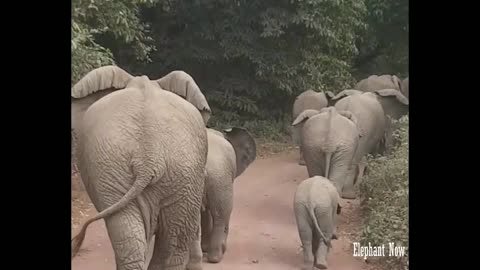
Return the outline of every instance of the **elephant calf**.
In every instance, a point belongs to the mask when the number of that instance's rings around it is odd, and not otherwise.
[[[328,106],[329,104],[329,100],[334,97],[333,93],[329,91],[325,92],[317,92],[311,89],[303,92],[297,96],[293,105],[293,109],[292,113],[293,119],[296,119],[303,111],[308,110],[316,110],[318,111]],[[292,138],[295,144],[300,145],[301,124],[300,126],[293,127],[292,132]],[[305,165],[303,154],[300,147],[300,152],[299,165]]]
[[[320,269],[327,269],[327,265],[326,258],[331,247],[331,240],[336,239],[335,235],[336,229],[336,215],[340,213],[340,208],[338,204],[340,199],[337,188],[331,181],[324,177],[319,176],[315,176],[302,181],[297,188],[294,199],[294,209],[299,235],[302,243],[304,258],[304,262],[302,270],[313,270],[314,266]]]
[[[208,143],[208,151],[206,167],[206,195],[204,199],[204,208],[202,212],[202,249],[208,253],[208,261],[214,263],[220,262],[226,249],[226,242],[228,234],[229,222],[233,204],[233,185],[234,179],[240,175],[256,158],[256,145],[254,140],[246,130],[241,128],[231,128],[224,133],[211,129],[207,129]]]

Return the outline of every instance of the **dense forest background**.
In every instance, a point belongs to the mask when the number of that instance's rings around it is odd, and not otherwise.
[[[115,64],[135,75],[144,74],[155,80],[175,69],[181,69],[192,75],[206,96],[213,111],[211,126],[236,123],[249,127],[262,135],[271,134],[267,127],[281,131],[290,120],[291,108],[295,96],[309,88],[337,92],[353,86],[356,81],[372,74],[394,74],[402,78],[408,75],[408,0],[190,0],[72,0],[72,84],[92,69],[109,64]]]

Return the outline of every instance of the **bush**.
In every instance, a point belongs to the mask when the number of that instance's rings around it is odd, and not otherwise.
[[[381,257],[381,262],[386,264],[393,269],[408,269],[408,191],[409,187],[408,160],[408,115],[397,122],[398,128],[395,134],[400,143],[389,157],[379,157],[369,160],[368,170],[368,174],[360,185],[360,189],[362,208],[365,212],[364,228],[361,237],[361,241],[362,245],[366,245],[370,242],[372,246],[385,244],[385,253],[388,253],[388,242],[394,242],[397,246],[401,245],[406,247],[406,257],[400,257],[390,256]]]

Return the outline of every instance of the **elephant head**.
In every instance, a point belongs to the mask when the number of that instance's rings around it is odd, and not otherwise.
[[[236,167],[237,169],[235,178],[236,177],[242,174],[245,170],[256,158],[256,144],[253,138],[246,129],[238,127],[232,127],[234,128],[225,129],[224,132],[225,132],[224,136],[230,143],[233,147],[235,151],[236,157]]]

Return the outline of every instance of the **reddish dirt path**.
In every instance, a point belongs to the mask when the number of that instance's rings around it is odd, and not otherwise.
[[[253,163],[235,183],[234,208],[230,222],[231,226],[226,254],[222,262],[218,264],[211,264],[206,262],[202,265],[204,270],[248,270],[252,269],[273,270],[289,270],[300,269],[303,258],[293,210],[293,198],[296,187],[299,182],[307,177],[306,168],[296,164],[297,156],[296,152],[289,152],[265,159],[259,159]],[[343,201],[342,213],[339,219],[338,235],[340,239],[332,242],[333,247],[328,256],[329,270],[358,270],[369,269],[362,259],[353,257],[351,240],[353,228],[358,225],[360,221],[357,201]],[[72,270],[115,270],[115,264],[113,252],[102,220],[89,225],[86,238],[78,255],[72,262]],[[90,210],[89,215],[95,214],[95,210]],[[78,232],[78,228],[73,231]]]

